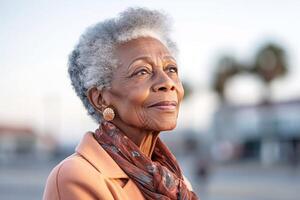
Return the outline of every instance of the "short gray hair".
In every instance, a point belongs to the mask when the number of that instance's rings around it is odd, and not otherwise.
[[[106,20],[88,28],[81,36],[79,41],[69,56],[68,71],[71,81],[72,86],[90,115],[98,123],[102,121],[102,116],[90,103],[86,94],[87,90],[92,87],[96,87],[100,90],[105,87],[110,87],[113,68],[117,67],[117,58],[114,57],[114,50],[117,45],[140,37],[152,37],[161,41],[170,51],[176,58],[177,50],[176,45],[170,38],[170,18],[162,12],[141,8],[130,8],[119,14],[118,17]]]

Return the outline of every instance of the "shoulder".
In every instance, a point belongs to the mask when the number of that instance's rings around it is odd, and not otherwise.
[[[105,177],[95,168],[86,160],[80,155],[75,153],[64,160],[55,167],[50,174],[47,181],[44,193],[44,199],[50,200],[59,199],[63,200],[66,199],[93,199],[97,198],[104,199],[108,198],[101,198],[101,195],[107,195],[106,192],[110,193],[109,192],[105,183]]]
[[[64,160],[53,169],[55,177],[61,182],[78,181],[78,180],[83,181],[86,179],[83,179],[92,176],[96,174],[101,176],[101,173],[94,168],[91,164],[80,155],[75,153]],[[52,175],[51,173],[50,176]]]

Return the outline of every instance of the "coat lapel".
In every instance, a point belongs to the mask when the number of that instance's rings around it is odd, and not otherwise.
[[[101,173],[105,175],[106,177],[111,178],[129,178],[127,175],[117,164],[110,156],[99,144],[94,138],[93,133],[91,132],[87,132],[84,136],[80,143],[79,143],[75,151],[82,156],[90,163]]]
[[[95,139],[92,132],[87,132],[81,141],[76,148],[75,151],[82,156],[101,173],[107,177],[113,179],[128,179],[128,180],[125,186],[124,185],[121,192],[119,195],[122,193],[122,195],[115,199],[130,200],[134,196],[136,200],[145,200],[141,192],[136,185],[127,175],[117,164],[110,156],[99,144]]]

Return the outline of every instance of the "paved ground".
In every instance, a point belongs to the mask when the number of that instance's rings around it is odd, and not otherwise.
[[[195,190],[200,193],[201,200],[300,200],[300,168],[293,168],[286,166],[279,166],[271,168],[265,168],[253,163],[242,164],[240,163],[223,166],[214,166],[212,173],[206,183],[197,183],[197,177],[190,174]],[[15,163],[7,164],[0,163],[0,200],[15,200],[19,199],[26,200],[36,200],[41,199],[44,185],[47,176],[52,168],[58,161],[47,162],[25,161],[27,163],[20,161]]]
[[[196,189],[201,198],[207,200],[300,200],[300,168],[292,168],[287,166],[263,167],[255,163],[239,164],[226,165],[214,167],[211,175],[205,183],[200,183],[196,184]]]
[[[0,200],[20,200],[18,199],[27,200],[38,200],[42,199],[42,195],[45,181],[51,169],[55,165],[56,161],[48,162],[50,161],[44,162],[38,162],[32,161],[30,164],[27,160],[26,162],[16,162],[9,165],[5,164],[0,165]]]

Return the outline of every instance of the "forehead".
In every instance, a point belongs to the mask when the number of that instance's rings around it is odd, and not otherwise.
[[[122,44],[118,45],[116,49],[116,55],[118,60],[125,64],[124,62],[129,62],[139,57],[161,57],[170,56],[170,53],[166,46],[163,45],[159,40],[149,37],[143,37],[135,39],[134,39]]]

